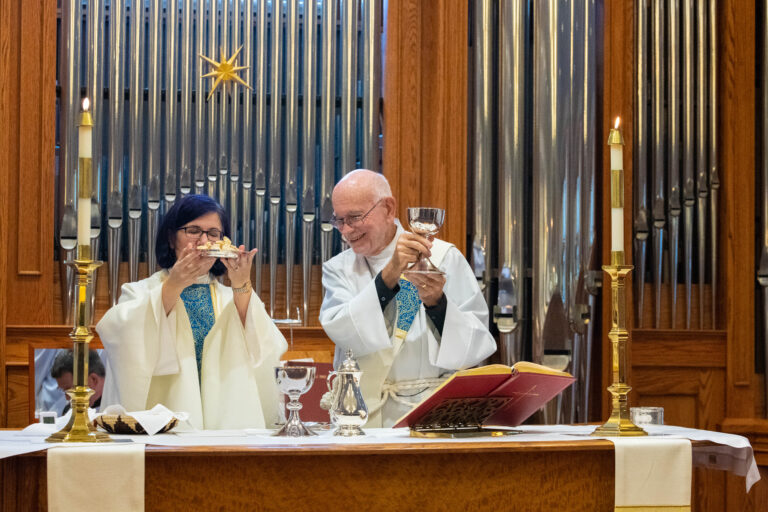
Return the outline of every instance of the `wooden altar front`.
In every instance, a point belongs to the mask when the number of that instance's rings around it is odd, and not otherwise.
[[[145,503],[146,510],[299,510],[418,510],[422,511],[467,510],[527,510],[612,511],[614,500],[614,444],[604,440],[588,440],[575,442],[499,443],[487,442],[363,445],[322,445],[286,447],[264,446],[173,447],[146,446]],[[46,510],[47,506],[45,451],[0,460],[3,477],[3,510]]]

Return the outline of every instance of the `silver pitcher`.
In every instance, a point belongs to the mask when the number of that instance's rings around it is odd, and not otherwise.
[[[329,372],[327,379],[328,388],[333,397],[332,404],[329,412],[331,420],[337,427],[333,435],[340,436],[353,436],[366,435],[361,427],[368,420],[368,410],[362,397],[359,384],[362,373],[350,349],[346,351],[346,358],[338,370]],[[332,387],[331,381],[334,376],[339,377]]]

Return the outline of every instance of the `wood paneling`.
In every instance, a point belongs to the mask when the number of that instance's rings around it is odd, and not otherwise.
[[[726,351],[727,333],[723,331],[689,331],[642,329],[634,329],[632,332],[631,361],[633,367],[683,367],[706,368],[713,367],[726,368]]]
[[[466,2],[444,2],[436,0],[392,0],[388,3],[387,26],[387,49],[385,58],[384,129],[383,171],[389,180],[398,205],[401,222],[406,220],[405,209],[410,206],[433,206],[447,209],[445,225],[438,236],[456,245],[462,252],[466,252],[467,152],[467,132],[468,6]]]
[[[3,155],[9,170],[2,187],[7,187],[8,238],[6,275],[8,280],[6,295],[7,316],[15,322],[49,324],[52,320],[52,297],[53,211],[55,104],[56,3],[45,0],[22,1],[11,0],[8,19],[9,55],[7,88],[8,110],[3,129],[10,138],[7,154]]]
[[[756,3],[737,0],[727,0],[719,3],[721,46],[719,53],[719,89],[722,93],[719,109],[721,123],[719,145],[722,189],[721,196],[725,203],[722,227],[725,268],[726,316],[728,339],[728,416],[737,417],[750,416],[754,408],[755,394],[752,385],[754,370],[754,346],[755,324],[754,316],[755,258],[755,135],[755,79]]]

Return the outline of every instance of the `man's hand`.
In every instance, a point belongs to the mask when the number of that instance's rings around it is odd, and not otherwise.
[[[418,260],[420,255],[423,257],[427,257],[431,256],[431,252],[432,242],[425,237],[415,234],[406,232],[401,234],[398,238],[394,254],[381,273],[383,282],[391,289],[395,287],[402,272],[410,265]]]
[[[423,303],[425,307],[436,306],[443,294],[443,290],[446,280],[443,274],[436,273],[432,274],[412,273],[407,277],[416,287]]]

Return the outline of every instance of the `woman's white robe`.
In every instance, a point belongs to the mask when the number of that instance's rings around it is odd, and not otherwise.
[[[123,285],[119,303],[108,311],[96,327],[107,353],[106,378],[101,407],[119,403],[129,411],[149,409],[160,402],[171,410],[189,412],[191,425],[197,429],[260,428],[272,426],[278,418],[278,394],[273,369],[288,346],[286,341],[267,313],[261,300],[252,292],[243,326],[235,306],[231,289],[205,276],[201,282],[211,282],[216,321],[204,342],[199,379],[193,334],[183,301],[179,299],[169,315],[165,315],[161,295],[163,282],[169,273],[163,270],[144,280]]]

